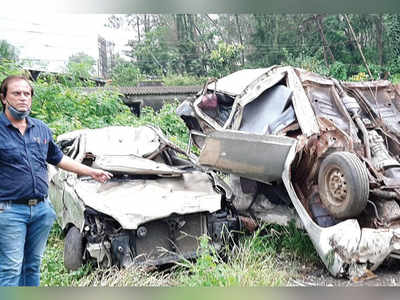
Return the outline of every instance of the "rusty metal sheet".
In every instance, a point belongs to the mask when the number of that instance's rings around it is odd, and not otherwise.
[[[297,73],[298,73],[301,80],[304,84],[308,84],[309,83],[327,86],[333,86],[333,84],[334,84],[332,80],[326,77],[324,77],[318,74],[302,69],[296,68]]]
[[[391,85],[391,82],[387,80],[379,80],[375,81],[370,81],[350,82],[342,82],[343,86],[344,86],[347,88],[374,88],[372,89],[378,88],[387,87]]]
[[[314,112],[300,80],[292,68],[287,68],[287,75],[288,73],[287,79],[288,87],[293,90],[293,95],[292,99],[293,105],[299,125],[304,135],[309,136],[319,132],[319,127]]]

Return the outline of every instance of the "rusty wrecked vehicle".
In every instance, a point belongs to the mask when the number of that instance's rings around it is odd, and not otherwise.
[[[202,90],[192,99],[184,101],[177,109],[177,113],[183,119],[190,130],[192,142],[201,149],[198,163],[230,174],[231,186],[236,197],[232,202],[241,215],[254,217],[265,222],[287,225],[292,218],[298,227],[306,230],[323,262],[333,276],[355,278],[370,275],[387,257],[400,258],[400,96],[399,91],[391,82],[383,80],[364,82],[343,82],[301,69],[288,66],[274,66],[267,68],[241,70],[220,79],[208,81]]]
[[[158,127],[146,126],[134,127],[124,126],[112,126],[104,128],[76,130],[58,136],[57,142],[64,154],[84,164],[111,172],[114,177],[105,183],[100,183],[87,176],[80,176],[49,165],[49,195],[57,215],[57,221],[65,233],[64,250],[64,264],[67,269],[74,270],[80,267],[84,262],[93,261],[104,268],[113,265],[125,267],[133,263],[158,266],[174,262],[183,258],[189,259],[195,258],[200,235],[208,235],[216,249],[220,249],[232,236],[230,231],[236,229],[239,225],[237,216],[233,212],[228,201],[232,194],[227,185],[211,172],[205,173],[193,164],[193,158],[185,155],[184,151],[166,139]]]

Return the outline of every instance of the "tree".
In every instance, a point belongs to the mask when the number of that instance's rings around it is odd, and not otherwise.
[[[5,40],[0,40],[0,59],[5,59],[11,61],[17,61],[18,59],[18,52],[15,46],[14,46]]]
[[[68,62],[66,68],[68,73],[81,77],[88,78],[94,75],[95,75],[96,70],[95,68],[96,64],[96,60],[90,56],[82,52],[79,52],[69,57]]]
[[[126,61],[120,58],[117,58],[116,61],[117,61],[114,67],[111,72],[112,85],[119,86],[136,86],[138,82],[142,79],[139,68],[137,67],[131,62]]]
[[[217,77],[225,76],[237,70],[241,57],[241,52],[242,46],[238,44],[238,46],[226,44],[225,42],[220,42],[216,50],[213,50],[210,56],[210,61],[212,68],[210,71],[210,75]]]

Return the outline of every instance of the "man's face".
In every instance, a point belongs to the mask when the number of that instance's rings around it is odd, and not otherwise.
[[[7,93],[3,99],[2,98],[3,103],[7,106],[9,104],[19,111],[28,111],[31,107],[32,101],[31,88],[28,83],[24,80],[17,79],[12,81],[8,83]],[[6,99],[8,102],[7,104]]]

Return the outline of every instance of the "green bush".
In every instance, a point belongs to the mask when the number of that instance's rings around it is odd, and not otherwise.
[[[111,73],[112,85],[117,86],[136,86],[138,82],[144,78],[144,77],[140,72],[139,68],[130,62],[125,61],[121,59],[119,59],[118,61],[117,59],[117,64],[113,68]]]
[[[165,86],[178,86],[199,85],[203,85],[205,81],[206,82],[207,78],[203,77],[198,77],[191,75],[171,74],[169,74],[161,78]]]
[[[400,83],[400,73],[395,73],[397,74],[393,74],[391,78],[393,83],[396,84]]]
[[[127,106],[122,102],[118,93],[111,91],[105,91],[85,94],[82,90],[75,88],[68,88],[58,83],[51,83],[43,82],[35,84],[35,96],[32,107],[32,116],[40,119],[46,123],[53,131],[56,136],[62,133],[76,129],[87,128],[96,128],[111,125],[128,125],[133,122],[134,117]]]
[[[23,70],[18,66],[17,65],[15,61],[3,58],[0,57],[0,82],[4,80],[7,76],[12,75],[27,75],[25,71]]]
[[[300,68],[323,75],[328,75],[329,71],[327,67],[325,66],[323,61],[319,60],[314,56],[301,55],[294,57],[287,49],[283,48],[283,54],[285,58],[282,62],[282,64]]]
[[[341,62],[340,61],[336,61],[335,63],[330,66],[329,71],[329,76],[331,76],[339,80],[347,80],[348,78],[348,66]]]
[[[161,110],[157,113],[151,107],[147,106],[143,108],[141,114],[140,118],[135,116],[133,120],[131,125],[137,126],[141,125],[145,125],[149,124],[160,128],[170,141],[182,148],[186,148],[186,146],[189,140],[189,132],[184,122],[175,112],[180,102],[176,101],[172,103],[166,103],[162,106]]]

